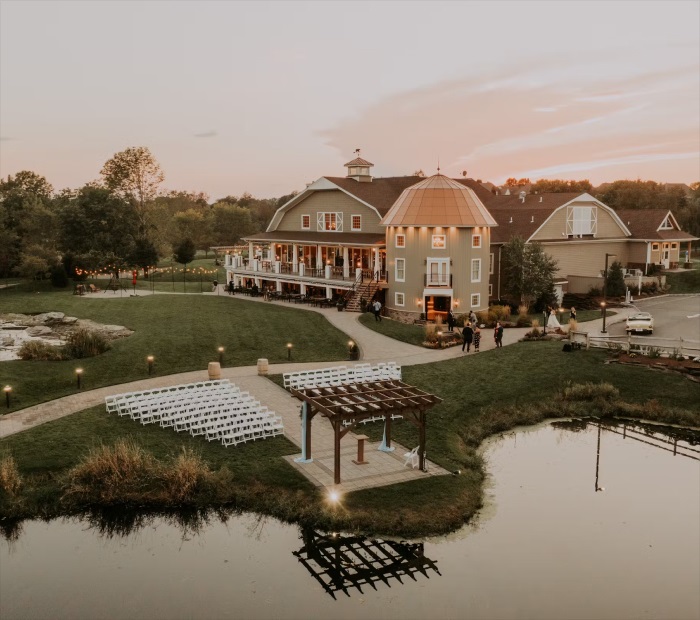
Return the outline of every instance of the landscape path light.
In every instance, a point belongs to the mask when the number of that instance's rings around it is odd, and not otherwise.
[[[152,375],[153,371],[154,363],[154,357],[153,355],[149,355],[148,357],[147,355],[148,372],[149,376]]]
[[[6,385],[3,390],[5,394],[6,403],[6,407],[10,409],[10,395],[12,390],[12,386]]]
[[[287,346],[288,356],[288,360],[291,361],[292,345],[293,347],[292,343],[288,343]]]
[[[74,370],[76,375],[77,389],[80,390],[81,388],[81,379],[83,371],[83,369],[82,368],[78,368]]]
[[[218,356],[219,364],[222,365],[223,365],[223,360],[225,348],[223,346],[219,346],[218,349]]]

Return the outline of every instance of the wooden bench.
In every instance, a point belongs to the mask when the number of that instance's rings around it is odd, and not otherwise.
[[[89,284],[88,287],[89,292],[93,293],[97,293],[100,292],[100,289],[93,284]]]

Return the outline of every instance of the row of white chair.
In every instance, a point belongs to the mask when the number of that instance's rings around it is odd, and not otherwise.
[[[177,431],[187,431],[194,436],[205,435],[208,441],[219,440],[224,446],[233,445],[256,439],[284,434],[282,418],[263,406],[248,393],[244,392],[227,380],[195,383],[167,388],[115,395],[106,398],[107,411],[127,415],[143,424],[158,422],[162,427],[172,427]]]
[[[395,362],[379,363],[376,367],[366,363],[349,367],[341,366],[311,370],[307,370],[287,373],[283,375],[285,389],[299,389],[309,387],[324,387],[348,384],[401,379],[401,367],[397,366]]]

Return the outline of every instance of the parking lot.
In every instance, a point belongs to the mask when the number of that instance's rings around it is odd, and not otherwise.
[[[654,318],[654,338],[678,339],[679,337],[700,342],[700,295],[687,296],[669,296],[658,298],[653,298],[636,301],[634,305],[641,311],[650,313]],[[610,325],[609,330],[610,335],[625,335],[625,321]]]

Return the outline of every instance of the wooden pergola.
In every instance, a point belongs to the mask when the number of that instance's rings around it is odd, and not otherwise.
[[[391,448],[391,429],[392,415],[400,414],[419,428],[419,466],[422,472],[425,468],[426,430],[426,411],[443,400],[439,397],[397,380],[380,381],[325,387],[309,387],[290,390],[292,394],[304,403],[306,409],[301,414],[306,416],[303,453],[306,460],[311,460],[311,420],[318,412],[330,420],[334,430],[334,484],[340,484],[340,440],[364,419],[383,417],[385,424],[385,441],[387,450]]]

